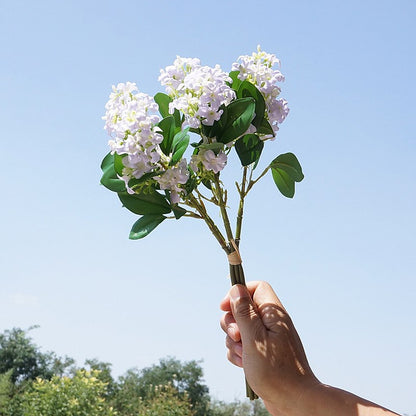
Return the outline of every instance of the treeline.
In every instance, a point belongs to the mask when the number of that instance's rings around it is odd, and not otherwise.
[[[132,368],[116,379],[112,376],[111,364],[93,359],[86,360],[83,366],[78,366],[72,358],[59,356],[53,352],[43,352],[33,341],[29,333],[35,326],[26,330],[15,328],[0,333],[0,416],[165,416],[264,416],[269,415],[261,401],[238,401],[230,403],[221,402],[212,398],[203,379],[203,370],[198,361],[183,362],[171,357],[162,359],[156,364],[142,369]]]

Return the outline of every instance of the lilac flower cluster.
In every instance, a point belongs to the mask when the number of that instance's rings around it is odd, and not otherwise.
[[[159,109],[153,98],[153,97],[139,92],[135,83],[128,82],[126,83],[120,83],[112,88],[112,92],[106,105],[106,113],[104,117],[106,130],[112,138],[109,142],[111,151],[120,155],[125,155],[122,161],[124,166],[122,178],[126,183],[127,189],[130,193],[134,193],[127,185],[130,179],[134,178],[138,179],[147,173],[159,168],[159,163],[161,156],[159,145],[163,141],[163,136],[159,134],[157,124],[160,120],[159,116],[153,114]]]
[[[239,57],[237,61],[232,66],[232,71],[239,71],[238,79],[247,80],[256,86],[263,95],[265,100],[267,110],[268,120],[275,133],[279,130],[278,124],[282,124],[289,112],[287,101],[282,98],[277,98],[280,94],[281,90],[276,84],[285,80],[284,76],[279,69],[273,69],[276,63],[280,67],[280,62],[274,54],[269,54],[261,50],[259,45],[257,51],[250,55],[244,55]]]
[[[160,177],[156,177],[155,180],[160,184],[160,189],[165,190],[169,190],[171,193],[170,198],[172,203],[178,203],[180,199],[180,195],[183,190],[180,187],[180,185],[184,185],[188,181],[189,173],[187,164],[186,159],[182,159],[177,165],[166,170]]]
[[[169,66],[162,70],[160,75],[159,80],[173,100],[169,107],[172,114],[176,108],[185,115],[187,124],[194,128],[199,128],[203,124],[208,126],[212,126],[214,122],[220,118],[223,111],[219,109],[222,104],[228,105],[235,98],[235,94],[228,84],[231,80],[228,74],[222,71],[218,64],[214,68],[206,66],[201,66],[199,59],[193,58],[185,58],[177,57],[173,65]]]
[[[217,173],[223,170],[227,163],[227,155],[223,151],[219,151],[217,155],[213,150],[207,149],[201,149],[199,152],[191,157],[190,167],[196,172],[201,168],[201,164],[203,169]]]
[[[171,157],[164,154],[159,147],[164,138],[158,126],[161,118],[157,115],[158,107],[153,97],[138,91],[135,83],[127,82],[113,86],[109,99],[106,105],[105,128],[110,136],[109,145],[112,153],[123,155],[122,163],[124,167],[120,178],[124,180],[128,193],[135,193],[128,185],[131,178],[140,179],[148,172],[159,172],[151,181],[156,181],[161,189],[171,191],[171,203],[177,203],[183,195],[183,185],[190,179],[187,161],[183,158],[171,167]],[[237,97],[231,86],[232,80],[218,65],[214,67],[202,66],[199,59],[177,57],[173,64],[160,71],[159,80],[172,100],[169,105],[169,111],[172,115],[177,108],[185,117],[184,124],[198,130],[202,125],[210,126],[221,117],[222,111],[219,107],[230,104]],[[278,129],[278,125],[283,122],[289,111],[286,100],[278,97],[281,91],[277,84],[285,80],[279,69],[273,69],[274,65],[281,63],[274,55],[265,53],[258,48],[257,52],[250,55],[240,56],[232,66],[232,71],[239,71],[238,78],[254,84],[263,95],[266,103],[266,116],[275,133]],[[227,164],[227,154],[222,150],[200,149],[198,153],[192,156],[189,166],[197,175],[202,175],[206,172],[220,173]]]

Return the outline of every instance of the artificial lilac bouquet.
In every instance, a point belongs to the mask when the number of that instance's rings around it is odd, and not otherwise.
[[[277,188],[285,197],[293,198],[295,191],[295,183],[303,180],[302,169],[295,155],[291,153],[281,154],[270,161],[266,168],[256,176],[255,172],[266,142],[272,142],[289,111],[287,101],[280,97],[281,88],[277,85],[284,80],[279,61],[275,55],[266,53],[259,48],[251,55],[240,56],[227,74],[218,65],[214,67],[202,66],[199,59],[177,57],[173,64],[160,71],[159,82],[165,87],[166,93],[159,92],[153,97],[139,91],[135,83],[121,83],[114,87],[106,105],[105,128],[110,136],[109,145],[111,150],[103,159],[101,166],[103,172],[101,183],[107,188],[117,194],[124,207],[141,217],[134,224],[130,233],[130,239],[140,239],[146,236],[167,219],[196,218],[204,221],[226,254],[230,265],[231,284],[246,284],[239,252],[245,198],[254,185],[270,171]],[[221,172],[226,167],[229,153],[236,152],[241,163],[241,179],[236,182],[236,190],[239,200],[234,230],[231,225],[227,200],[228,191],[221,180]],[[208,212],[207,204],[215,205],[221,214],[222,226],[217,225]],[[254,398],[254,393],[248,388],[249,397]]]

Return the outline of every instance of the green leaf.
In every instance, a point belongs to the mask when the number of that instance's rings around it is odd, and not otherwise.
[[[275,134],[272,127],[266,118],[263,118],[262,122],[261,122],[260,126],[257,127],[257,132],[258,134],[269,135],[275,136]]]
[[[189,131],[192,133],[198,134],[199,136],[200,132],[200,129],[198,128],[193,128],[191,127]]]
[[[207,143],[197,144],[197,147],[200,149],[209,150],[213,150],[214,152],[214,153],[218,154],[218,152],[224,149],[224,143],[216,142],[212,142],[214,143]]]
[[[114,161],[114,156],[110,151],[103,159],[101,163],[100,167],[103,172],[107,169],[108,166],[113,165]]]
[[[233,90],[237,92],[242,82],[238,77],[240,71],[231,71],[229,74],[229,75],[232,80],[232,84],[231,82],[230,86]]]
[[[121,155],[120,155],[116,153],[114,155],[114,168],[117,174],[121,176],[123,175],[123,171],[124,165],[122,161],[125,156],[126,156],[125,154]]]
[[[259,160],[261,153],[263,149],[264,145],[263,141],[255,134],[247,134],[242,137],[236,141],[235,146],[238,155],[241,162],[242,166],[247,166]]]
[[[187,210],[182,207],[181,207],[177,205],[176,206],[172,206],[172,210],[176,219],[180,219],[182,216],[186,214]]]
[[[171,115],[169,112],[169,103],[172,102],[172,98],[167,95],[168,94],[161,93],[157,93],[154,97],[155,102],[158,104],[160,114],[161,114],[163,118],[167,117]]]
[[[253,124],[257,129],[261,125],[263,120],[266,106],[264,98],[261,92],[256,88],[254,84],[246,80],[240,84],[237,94],[237,98],[242,98],[251,97],[255,99],[255,116],[251,124]]]
[[[105,169],[101,178],[100,183],[108,189],[114,192],[125,192],[126,190],[125,183],[123,180],[119,179],[116,172],[114,168],[114,164],[110,165],[107,165],[106,169]]]
[[[171,97],[166,94],[162,93],[157,93],[154,97],[155,102],[158,104],[160,114],[161,114],[163,118],[167,117],[172,116],[172,115],[169,111],[169,104],[173,101]],[[176,127],[180,127],[182,124],[183,120],[181,120],[180,112],[176,109],[175,108],[173,115]]]
[[[130,232],[129,238],[133,240],[141,239],[145,237],[157,227],[160,223],[166,219],[166,217],[162,215],[144,215],[134,223]]]
[[[219,137],[217,135],[217,141],[224,143],[229,143],[246,132],[250,125],[253,119],[255,110],[255,101],[251,96],[246,98],[236,99],[227,106],[227,118],[225,126]]]
[[[172,144],[172,148],[175,149],[184,139],[185,141],[187,136],[188,138],[188,143],[189,141],[189,127],[188,127],[183,130],[179,132],[174,136]]]
[[[177,132],[181,130],[181,126],[182,126],[184,119],[184,115],[181,119],[181,116],[179,110],[175,109],[173,115],[175,122],[176,129],[175,131]]]
[[[211,181],[206,179],[202,179],[202,182],[205,187],[210,190],[212,190],[212,186]]]
[[[172,158],[170,164],[170,165],[174,165],[181,159],[189,144],[190,138],[189,133],[188,135],[189,128],[186,128],[175,135],[172,142]]]
[[[285,196],[292,199],[295,193],[295,183],[293,179],[283,170],[276,168],[271,168],[272,172],[272,175],[275,183],[280,192]]]
[[[176,128],[174,117],[170,115],[161,120],[158,124],[158,127],[162,130],[162,134],[164,138],[160,146],[161,149],[165,155],[169,156],[172,150],[172,145],[173,139],[175,135],[175,126]]]
[[[170,212],[171,208],[169,203],[164,196],[155,191],[155,192],[148,194],[140,193],[142,194],[129,194],[126,192],[122,192],[118,193],[119,198],[124,206],[133,213],[141,215],[152,214],[150,215],[166,214]]]
[[[193,190],[197,188],[198,184],[196,177],[193,173],[191,169],[188,166],[188,170],[190,174],[188,180],[184,186],[184,188],[186,192],[188,195],[192,193]]]
[[[228,112],[227,108],[224,104],[219,107],[219,110],[223,110],[219,120],[215,121],[214,122],[212,126],[207,126],[203,124],[202,125],[202,132],[204,136],[212,138],[212,137],[216,137],[216,138],[220,137],[225,128],[227,124],[228,116]]]
[[[280,155],[273,160],[270,164],[270,168],[275,168],[283,171],[287,173],[292,180],[296,182],[301,182],[304,178],[301,166],[296,156],[292,153],[286,153]]]

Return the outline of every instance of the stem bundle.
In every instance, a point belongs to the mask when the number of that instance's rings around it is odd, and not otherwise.
[[[228,215],[226,203],[226,197],[219,178],[219,174],[216,174],[213,181],[211,190],[213,194],[213,200],[208,199],[198,192],[196,196],[192,193],[188,195],[187,204],[198,212],[198,217],[203,219],[218,242],[227,255],[229,261],[230,275],[232,285],[238,284],[246,286],[244,272],[239,254],[238,248],[241,236],[244,207],[244,201],[246,196],[254,184],[267,172],[268,168],[264,170],[260,176],[255,180],[252,179],[252,169],[249,180],[247,180],[248,167],[243,167],[243,172],[241,184],[236,183],[240,198],[236,222],[235,239],[234,238]],[[219,206],[226,236],[223,235],[209,215],[202,200],[204,199]],[[258,398],[257,394],[253,391],[246,380],[246,394],[249,399],[253,400]],[[231,261],[232,254],[236,255],[237,261]]]
[[[244,271],[241,263],[237,265],[231,265],[230,263],[230,273],[231,281],[232,285],[239,284],[246,286],[245,281]],[[250,400],[254,400],[258,398],[257,394],[254,392],[248,383],[246,378],[246,395]]]

